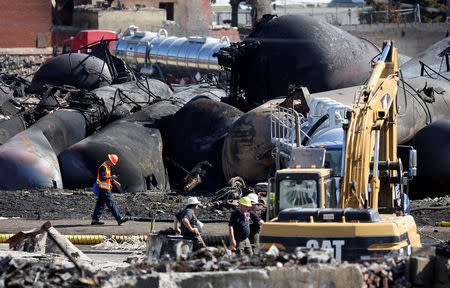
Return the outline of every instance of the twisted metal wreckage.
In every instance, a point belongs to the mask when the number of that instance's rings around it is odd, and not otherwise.
[[[224,70],[199,69],[204,59],[192,57],[172,60],[176,43],[188,43],[182,39],[132,30],[117,41],[114,52],[125,60],[110,54],[105,42],[93,46],[91,54],[74,53],[59,55],[41,66],[31,81],[5,74],[0,75],[0,102],[1,106],[0,139],[0,189],[12,190],[42,188],[82,188],[91,186],[96,176],[96,169],[108,153],[116,153],[121,158],[114,172],[120,174],[123,191],[134,192],[153,188],[166,189],[173,188],[218,190],[226,185],[227,180],[239,175],[249,186],[266,181],[275,164],[271,152],[274,146],[270,141],[270,103],[283,101],[273,99],[291,95],[290,107],[302,99],[303,103],[298,111],[304,115],[305,145],[318,145],[324,141],[342,142],[341,126],[335,125],[330,130],[329,108],[312,107],[325,97],[334,101],[334,105],[350,105],[357,89],[370,75],[370,63],[379,53],[379,49],[368,41],[357,38],[331,25],[298,15],[279,17],[267,16],[257,23],[249,36],[240,43],[204,42],[197,40],[190,44],[199,56],[203,46],[208,44],[208,62],[211,67],[222,66]],[[448,50],[450,38],[446,38],[409,61],[404,56],[399,91],[399,143],[416,143],[419,156],[419,175],[433,179],[438,186],[449,179],[442,174],[450,169],[447,156],[450,118]],[[147,77],[132,70],[127,61],[138,61],[122,51],[128,44],[150,41],[141,52],[140,70],[152,76]],[[197,77],[198,83],[189,85],[167,84],[154,78],[180,78],[176,71],[198,76],[200,71],[213,74]],[[230,199],[240,196],[246,190],[239,187],[233,190],[220,190],[215,198]],[[151,58],[152,47],[156,43],[169,54]],[[322,111],[320,115],[307,114],[309,110]],[[178,64],[185,70],[174,69]]]

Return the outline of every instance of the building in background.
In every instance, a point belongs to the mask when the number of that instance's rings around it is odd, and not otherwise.
[[[51,30],[53,25],[52,20],[52,15],[54,8],[51,0],[16,0],[13,4],[8,0],[0,0],[0,23],[1,27],[0,32],[0,48],[17,47],[35,47],[44,48],[51,45]]]
[[[196,35],[203,36],[213,36],[217,37],[229,34],[231,40],[239,40],[237,30],[219,28],[211,30],[211,0],[205,0],[123,0],[107,1],[85,0],[17,0],[12,6],[9,0],[0,0],[0,22],[2,26],[0,30],[0,48],[29,47],[36,47],[43,48],[53,46],[62,46],[63,41],[83,29],[125,30],[129,25],[136,25],[141,30],[157,31],[161,28],[168,30],[171,35],[184,36]]]

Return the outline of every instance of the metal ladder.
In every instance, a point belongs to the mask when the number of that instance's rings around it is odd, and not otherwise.
[[[270,130],[271,143],[275,145],[275,149],[276,169],[279,170],[281,165],[280,166],[281,156],[289,161],[291,152],[294,148],[299,147],[301,142],[300,135],[301,132],[300,125],[302,117],[294,110],[285,108],[272,103],[270,106],[270,121],[271,125]]]

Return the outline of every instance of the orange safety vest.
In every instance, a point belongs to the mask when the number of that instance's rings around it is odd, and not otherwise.
[[[96,181],[100,188],[110,190],[111,188],[111,179],[106,179],[105,181],[101,181],[100,178],[100,169],[103,165],[106,169],[105,176],[108,177],[112,176],[111,175],[111,170],[109,166],[108,166],[105,161],[98,169],[97,179]]]

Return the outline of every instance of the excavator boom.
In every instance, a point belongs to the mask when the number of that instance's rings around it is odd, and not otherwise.
[[[355,99],[353,108],[347,115],[349,122],[343,127],[346,132],[344,156],[345,161],[344,168],[344,176],[341,183],[342,187],[339,202],[339,208],[378,208],[378,196],[380,188],[379,171],[379,162],[397,161],[397,100],[398,62],[397,49],[389,42],[385,42],[382,54],[375,67],[371,77],[367,85],[363,86],[360,92]],[[392,198],[393,188],[389,185],[383,185],[382,193],[384,198]],[[372,193],[370,199],[368,186],[372,159],[373,173],[370,185]],[[388,172],[388,177],[394,177],[393,172]]]

